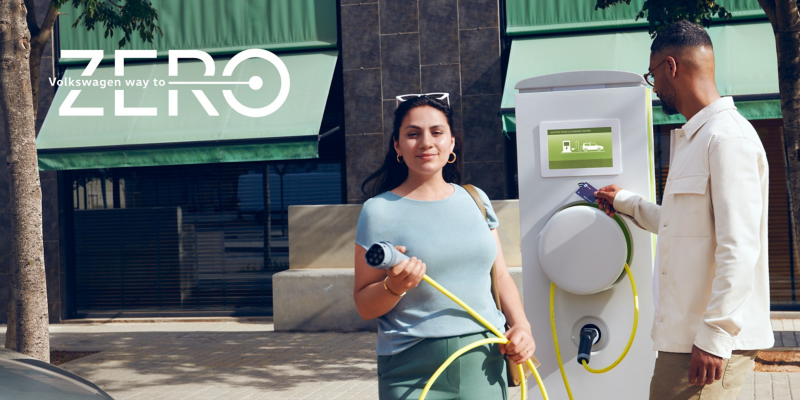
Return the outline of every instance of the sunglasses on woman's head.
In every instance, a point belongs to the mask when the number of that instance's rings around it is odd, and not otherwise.
[[[418,97],[423,97],[423,96],[432,98],[438,100],[446,100],[449,107],[450,106],[449,97],[449,93],[439,92],[434,93],[418,94],[407,94],[396,96],[397,106],[402,102]]]

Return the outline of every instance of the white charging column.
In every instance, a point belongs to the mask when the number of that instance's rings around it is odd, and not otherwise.
[[[539,370],[551,399],[568,399],[555,354],[550,324],[549,294],[551,281],[543,270],[540,258],[540,235],[550,219],[570,204],[585,202],[575,194],[579,182],[588,182],[598,189],[613,183],[655,202],[655,189],[650,91],[640,75],[617,71],[577,71],[536,77],[520,81],[515,87],[520,93],[515,96],[524,295],[525,308],[537,344],[536,355],[542,364]],[[627,276],[609,289],[593,294],[579,296],[557,287],[555,298],[555,317],[562,358],[575,399],[647,399],[656,355],[650,335],[653,317],[652,280],[655,237],[626,220],[632,244],[631,269],[636,280],[639,296],[640,316],[635,340],[625,360],[614,369],[604,374],[591,374],[577,363],[577,330],[586,320],[605,325],[602,339],[593,349],[590,366],[597,369],[607,367],[620,355],[628,341],[633,322],[633,296]],[[549,238],[552,248],[575,249],[564,253],[566,262],[570,254],[587,259],[619,259],[620,252],[625,252],[618,241],[606,250],[593,244],[590,235],[584,234],[580,215],[598,219],[598,214],[571,212],[566,218],[575,218],[575,232],[564,234],[564,227],[548,230],[559,237]],[[578,277],[572,265],[560,278]],[[591,276],[594,266],[589,261],[583,268]],[[598,136],[580,136],[584,133],[601,132]]]

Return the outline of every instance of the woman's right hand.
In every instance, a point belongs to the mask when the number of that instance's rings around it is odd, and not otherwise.
[[[411,259],[405,260],[394,267],[386,270],[388,279],[386,281],[387,287],[393,292],[400,295],[417,286],[421,281],[423,276],[426,272],[426,265],[414,256]],[[404,254],[406,250],[405,246],[395,246],[398,251]]]

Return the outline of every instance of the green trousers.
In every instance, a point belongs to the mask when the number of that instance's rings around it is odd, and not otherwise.
[[[415,400],[419,398],[424,387],[432,375],[448,357],[462,347],[481,339],[495,337],[489,332],[452,337],[425,339],[408,349],[392,356],[378,356],[379,400]],[[464,354],[455,361],[439,376],[426,396],[426,400],[507,400],[507,382],[504,356],[500,353],[497,343],[476,348]]]

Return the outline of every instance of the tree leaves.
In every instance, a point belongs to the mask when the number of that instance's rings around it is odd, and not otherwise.
[[[156,23],[158,19],[158,12],[148,0],[51,0],[51,5],[57,9],[69,2],[76,10],[82,7],[83,11],[78,16],[72,26],[76,27],[82,21],[87,30],[93,30],[99,22],[104,28],[104,37],[114,36],[115,30],[119,29],[123,36],[118,43],[120,49],[131,40],[131,35],[137,32],[142,41],[152,43],[154,38],[154,32],[158,32],[161,37],[164,33]]]
[[[655,37],[657,33],[670,24],[682,20],[686,20],[708,28],[715,16],[725,19],[730,19],[733,15],[713,0],[645,0],[642,9],[637,16],[637,19],[646,17],[649,22],[649,32],[651,37]],[[611,6],[621,3],[630,4],[630,0],[597,0],[595,9],[605,9]]]

